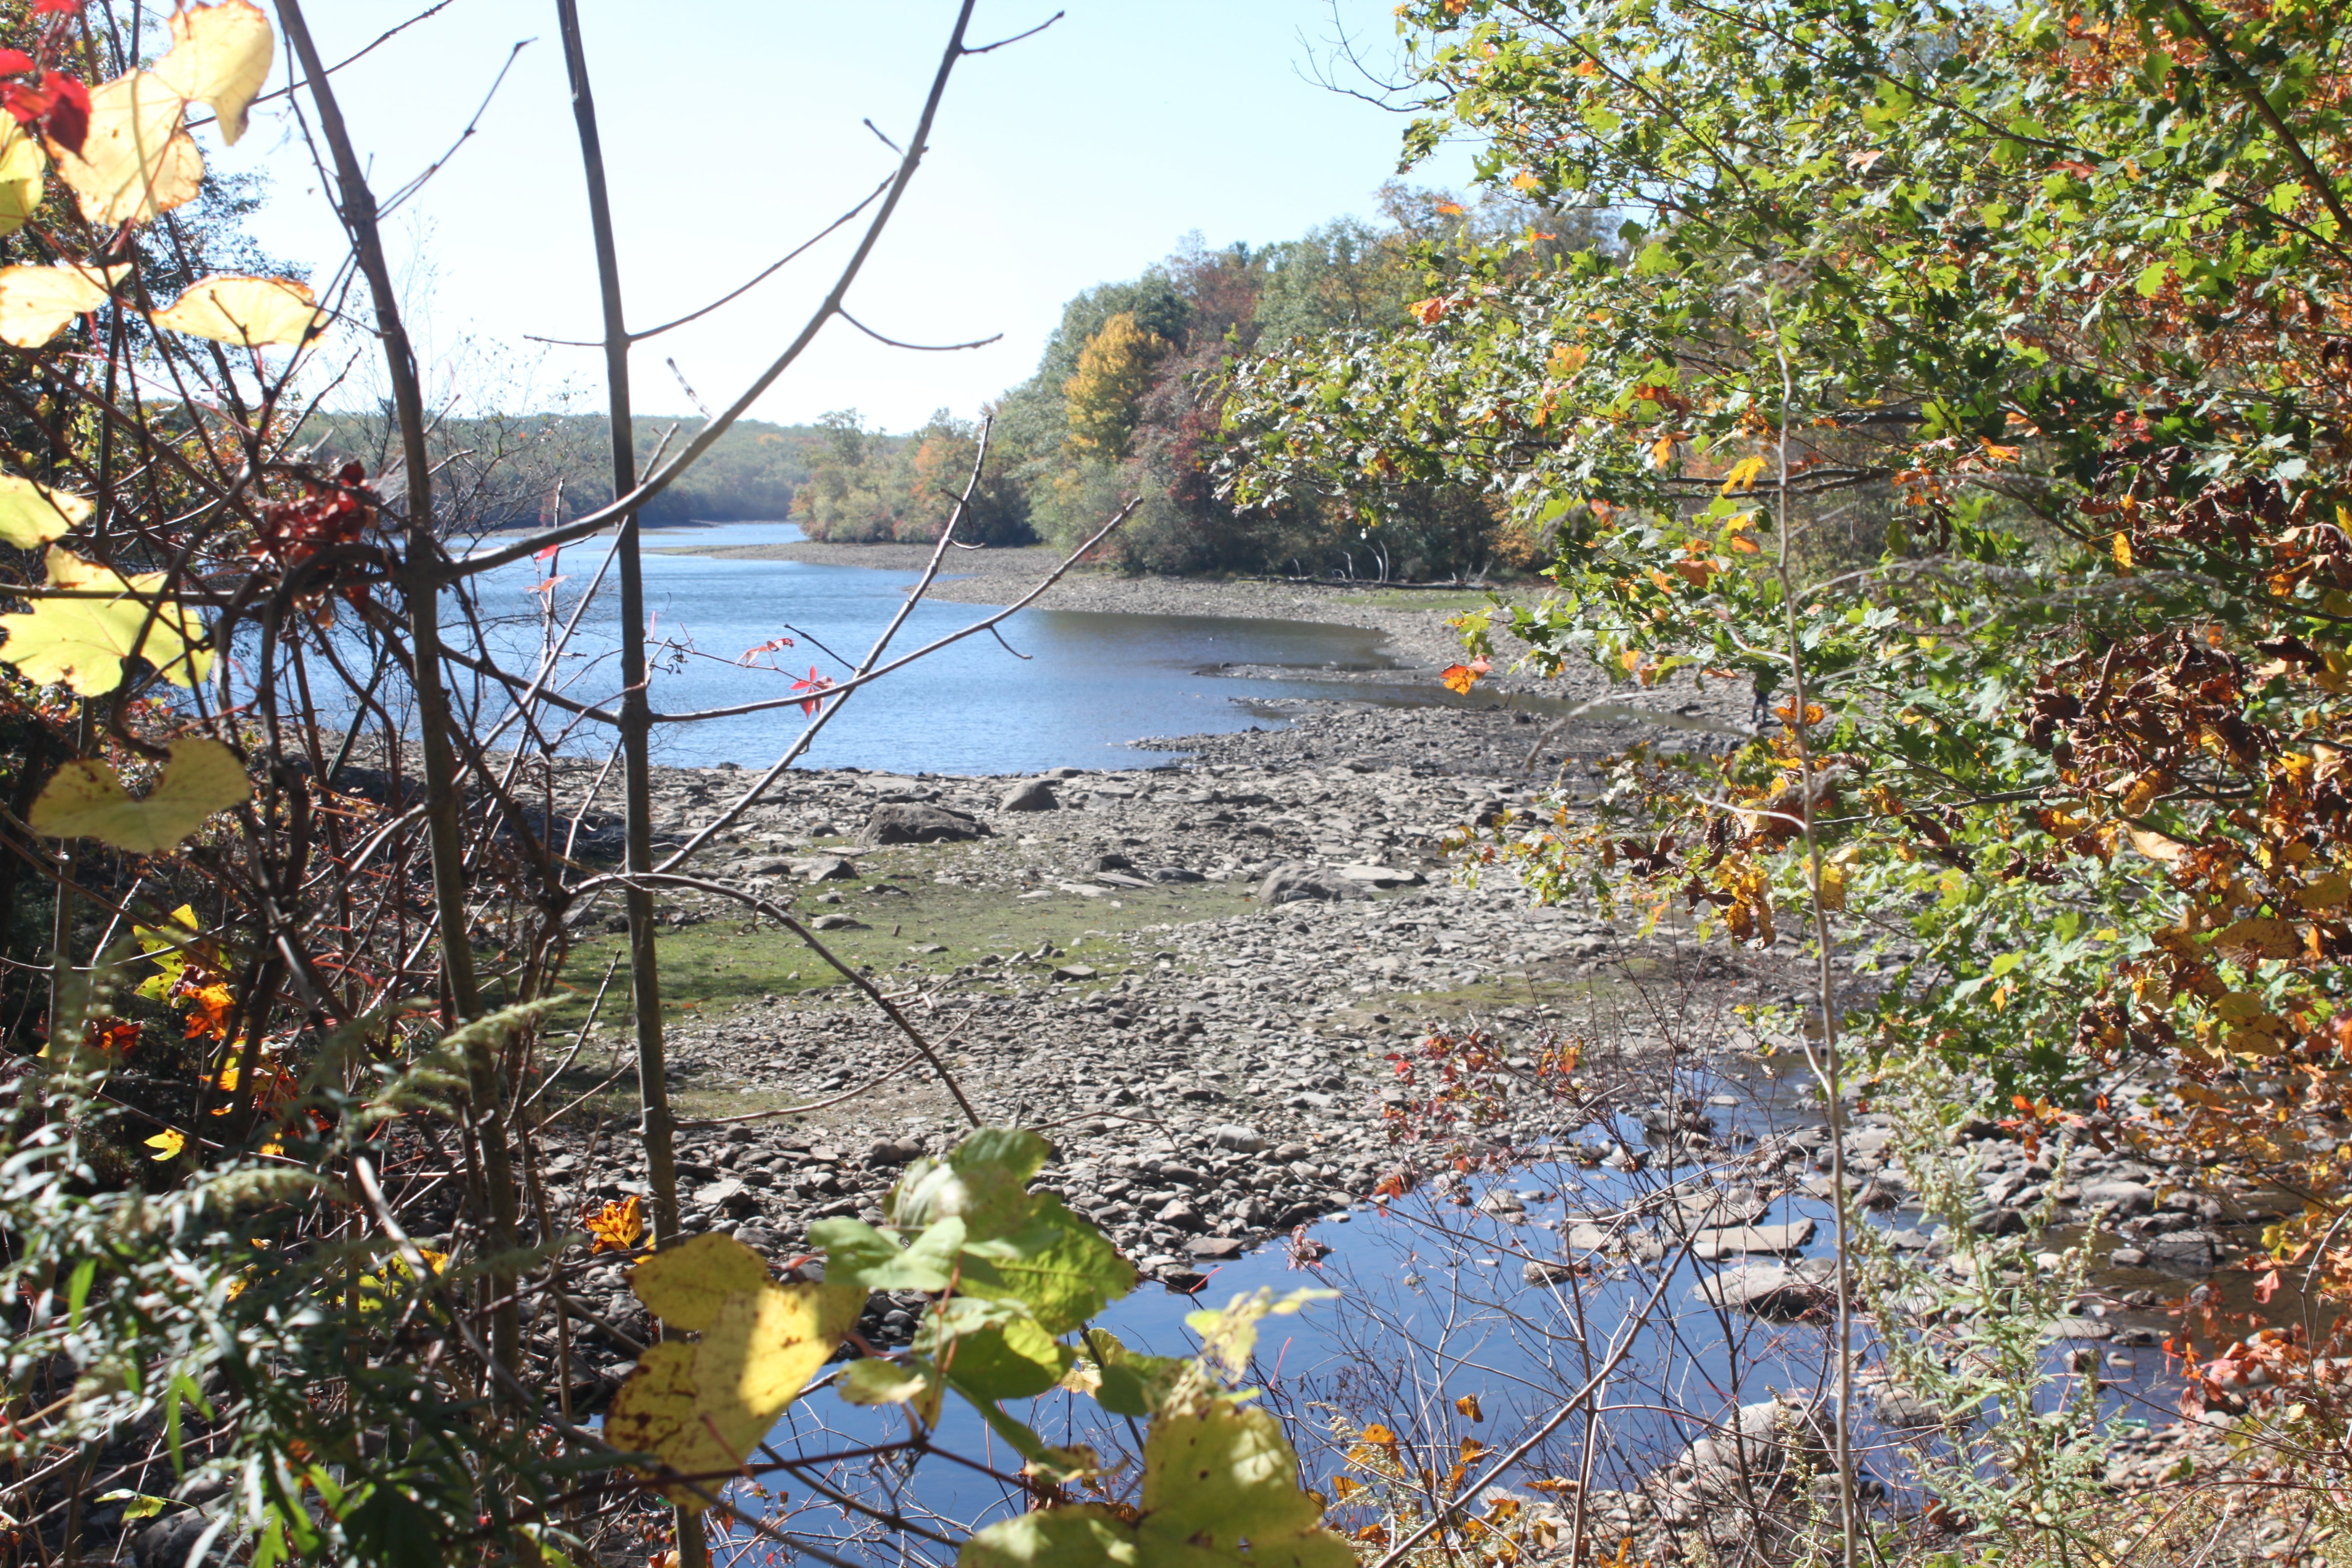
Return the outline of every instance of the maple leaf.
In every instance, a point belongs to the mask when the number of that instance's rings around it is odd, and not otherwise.
[[[203,1037],[217,1040],[226,1037],[232,1016],[233,999],[229,985],[223,980],[192,987],[183,993],[180,999],[192,1003],[193,1009],[188,1018],[185,1037],[192,1038]]]
[[[796,691],[804,690],[820,693],[832,689],[835,683],[831,678],[821,676],[814,667],[811,667],[808,677],[804,679],[795,678],[792,689]],[[814,716],[821,705],[820,698],[813,696],[800,703],[803,715]]]
[[[593,1240],[593,1255],[609,1251],[625,1253],[633,1249],[643,1236],[642,1198],[633,1194],[621,1201],[605,1203],[600,1211],[584,1215],[583,1223]]]

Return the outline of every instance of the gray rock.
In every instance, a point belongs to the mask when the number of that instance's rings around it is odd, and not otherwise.
[[[847,914],[833,913],[817,917],[810,922],[812,929],[824,931],[868,929],[865,923]]]
[[[1578,1266],[1572,1262],[1530,1259],[1523,1266],[1522,1278],[1528,1286],[1548,1287],[1572,1279],[1578,1271]]]
[[[2147,1260],[2146,1252],[2137,1247],[2117,1247],[2109,1253],[2106,1261],[2111,1267],[2137,1268],[2145,1266]]]
[[[869,817],[863,835],[866,843],[877,845],[972,840],[991,834],[991,830],[977,819],[959,811],[923,804],[899,803],[877,805]]]
[[[2155,1194],[2148,1187],[2137,1183],[2120,1179],[2084,1184],[2080,1200],[2083,1206],[2105,1210],[2116,1218],[2150,1214],[2155,1207]]]
[[[2042,1337],[2046,1341],[2099,1342],[2112,1338],[2115,1327],[2104,1320],[2084,1316],[2063,1315],[2054,1319],[2045,1327]]]
[[[1269,1147],[1267,1140],[1250,1127],[1234,1122],[1213,1127],[1210,1134],[1211,1141],[1219,1148],[1236,1152],[1250,1153],[1261,1152]]]
[[[1692,1293],[1695,1298],[1769,1319],[1789,1321],[1827,1309],[1834,1303],[1834,1265],[1824,1259],[1789,1265],[1747,1265],[1727,1269],[1697,1284]]]
[[[1084,963],[1072,963],[1058,966],[1053,972],[1053,978],[1066,982],[1077,982],[1094,978],[1097,971]]]
[[[1145,873],[1153,882],[1161,884],[1181,883],[1198,883],[1206,880],[1202,873],[1185,868],[1170,866],[1150,868]]]
[[[1379,889],[1422,885],[1425,879],[1417,870],[1393,868],[1383,866],[1366,864],[1343,866],[1338,873],[1340,878]]]
[[[2144,1247],[2148,1261],[2158,1266],[2185,1272],[2203,1272],[2212,1270],[2219,1259],[2221,1238],[2209,1232],[2192,1229],[2178,1231],[2148,1238]]]
[[[1693,1251],[1699,1259],[1708,1260],[1750,1253],[1790,1254],[1798,1252],[1811,1242],[1816,1231],[1815,1222],[1808,1217],[1789,1224],[1771,1226],[1743,1226],[1704,1231],[1696,1237]]]
[[[1256,895],[1259,901],[1270,905],[1303,900],[1327,901],[1346,898],[1345,884],[1328,879],[1316,868],[1303,864],[1292,863],[1277,867],[1265,876]]]
[[[1240,1256],[1246,1248],[1246,1242],[1237,1238],[1214,1237],[1196,1237],[1186,1244],[1186,1252],[1192,1258],[1200,1259],[1227,1260]]]
[[[925,1152],[921,1144],[907,1139],[877,1141],[870,1148],[866,1158],[867,1167],[877,1168],[902,1166],[922,1156]]]
[[[788,868],[805,881],[813,884],[829,881],[855,879],[858,874],[855,865],[848,859],[836,856],[817,856],[789,862]]]
[[[1019,784],[1007,790],[999,801],[999,810],[1011,812],[1039,812],[1059,809],[1052,779],[1039,778]]]
[[[1197,1234],[1207,1231],[1208,1222],[1195,1208],[1181,1199],[1175,1199],[1168,1203],[1154,1217],[1157,1223],[1175,1229]]]

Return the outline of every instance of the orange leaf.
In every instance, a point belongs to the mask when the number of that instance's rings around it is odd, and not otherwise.
[[[1449,667],[1442,672],[1441,679],[1444,684],[1457,694],[1467,695],[1477,681],[1479,672],[1465,665],[1457,664]]]

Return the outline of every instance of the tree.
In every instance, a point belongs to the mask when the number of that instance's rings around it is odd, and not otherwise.
[[[1328,341],[1245,368],[1234,406],[1238,498],[1274,504],[1336,494],[1370,516],[1403,485],[1477,484],[1551,535],[1559,595],[1508,622],[1540,669],[1591,658],[1626,682],[1735,681],[1756,690],[1762,732],[1721,752],[1619,758],[1613,817],[1586,831],[1507,829],[1482,852],[1519,861],[1544,889],[1689,901],[1734,941],[1769,942],[1776,910],[1801,918],[1823,960],[1811,1026],[1833,1097],[1847,1040],[1898,1094],[1906,1064],[1929,1058],[1969,1076],[1986,1108],[2052,1136],[2069,1128],[2315,1194],[2313,1214],[2273,1233],[2273,1252],[2343,1290],[2352,1256],[2332,1223],[2347,1184],[2331,1126],[2352,1109],[2342,956],[2352,950],[2352,848],[2340,775],[2352,738],[2352,480],[2343,360],[2352,298],[2344,15],[2329,5],[2102,0],[2064,10],[1980,5],[1435,0],[1404,7],[1431,110],[1411,144],[1475,135],[1487,184],[1622,214],[1622,254],[1596,247],[1535,270],[1467,257],[1393,334]],[[2264,1354],[2282,1385],[2273,1432],[2315,1463],[2335,1463],[2352,1427],[2308,1345],[2290,1335]],[[2127,1105],[2105,1092],[2130,1068],[2160,1066],[2167,1092]],[[1827,960],[1842,950],[1874,973],[1843,982]],[[1469,629],[1482,652],[1502,627],[1482,616]]]
[[[1140,399],[1150,384],[1152,371],[1171,351],[1168,341],[1140,326],[1132,312],[1121,311],[1110,317],[1082,350],[1074,374],[1065,384],[1068,446],[1083,458],[1107,461],[1127,457]]]

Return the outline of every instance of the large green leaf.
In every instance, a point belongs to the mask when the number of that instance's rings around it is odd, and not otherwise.
[[[1217,1400],[1198,1413],[1162,1416],[1155,1421],[1146,1442],[1141,1518],[1133,1527],[1123,1524],[1097,1504],[1032,1513],[983,1530],[968,1541],[960,1558],[961,1568],[1207,1568],[1214,1564],[1248,1564],[1255,1568],[1355,1568],[1355,1554],[1342,1538],[1320,1526],[1321,1505],[1297,1485],[1297,1458],[1275,1417],[1262,1409]]]
[[[889,1206],[893,1225],[903,1230],[919,1230],[950,1215],[962,1218],[971,1240],[988,1240],[1018,1228],[1028,1221],[1032,1198],[1025,1187],[1051,1155],[1051,1147],[1036,1133],[1021,1130],[990,1128],[977,1131],[943,1161],[925,1160],[913,1163],[892,1191]]]
[[[837,1218],[818,1222],[808,1230],[811,1242],[825,1251],[828,1281],[861,1285],[869,1290],[916,1290],[932,1292],[947,1289],[966,1236],[963,1220],[950,1216],[929,1226],[908,1243],[854,1218]]]
[[[945,1368],[949,1383],[978,1404],[1034,1397],[1054,1386],[1074,1363],[1075,1354],[1013,1303],[998,1303],[959,1298],[925,1319],[915,1347]]]
[[[1033,1221],[1013,1234],[966,1249],[962,1289],[974,1296],[1023,1300],[1050,1334],[1067,1332],[1101,1310],[1108,1301],[1125,1296],[1135,1285],[1137,1271],[1099,1232],[1050,1194],[1030,1195]]]

